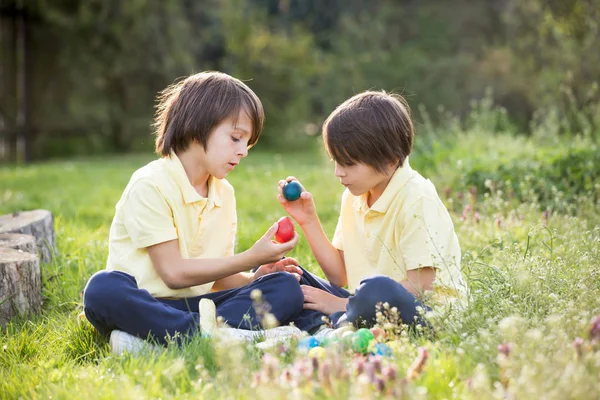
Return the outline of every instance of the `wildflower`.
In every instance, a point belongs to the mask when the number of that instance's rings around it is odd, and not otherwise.
[[[452,194],[452,189],[450,187],[446,187],[444,190],[445,198],[450,198]]]
[[[276,318],[273,314],[269,312],[270,313],[266,313],[263,319],[263,326],[268,329],[277,327],[279,324],[278,320]]]
[[[584,340],[580,337],[576,337],[572,344],[576,351],[579,358],[582,356],[582,346],[584,342]]]
[[[502,354],[507,357],[509,356],[512,349],[512,345],[510,344],[501,344],[496,348],[498,348],[498,352]]]
[[[368,377],[370,382],[374,382],[376,377],[376,371],[375,366],[371,363],[366,363],[365,367],[365,371],[367,376]]]
[[[550,213],[551,212],[547,209],[542,213],[543,221],[543,222],[545,226],[547,225]]]
[[[600,342],[600,315],[597,315],[597,316],[593,318],[591,322],[591,326],[589,332],[590,337],[593,342]]]
[[[376,373],[381,373],[382,371],[382,367],[381,356],[375,356],[373,357],[371,362],[373,366]]]
[[[501,216],[497,216],[495,220],[495,223],[498,228],[501,228],[502,226],[502,220]]]
[[[397,376],[397,372],[395,367],[393,366],[387,366],[382,369],[382,376],[390,382],[394,382],[396,380]]]
[[[476,211],[474,214],[475,222],[478,223],[480,222],[480,216],[479,212]]]
[[[319,377],[319,379],[326,387],[330,385],[331,381],[330,382],[331,374],[331,365],[329,362],[326,362],[322,363],[318,373]]]
[[[259,289],[255,289],[251,292],[250,296],[252,300],[258,300],[262,298],[262,291]]]
[[[377,377],[375,380],[375,386],[378,392],[382,393],[385,389],[385,384],[384,380],[380,377]]]
[[[319,367],[319,361],[317,357],[315,356],[313,356],[311,360],[313,371],[318,371]]]
[[[410,367],[407,371],[407,378],[415,378],[421,373],[428,358],[428,353],[427,349],[423,347],[418,347],[418,356]]]
[[[363,359],[361,358],[356,362],[354,366],[355,366],[356,375],[358,376],[362,374],[365,370],[365,363]]]

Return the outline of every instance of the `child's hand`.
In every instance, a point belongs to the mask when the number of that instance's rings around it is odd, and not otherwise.
[[[301,285],[301,288],[304,294],[304,309],[316,310],[321,312],[326,315],[329,315],[339,311],[346,311],[346,306],[348,302],[348,299],[338,297],[323,290],[306,285]]]
[[[248,250],[256,261],[254,264],[260,265],[265,264],[275,263],[281,260],[287,253],[293,249],[299,240],[299,236],[297,232],[294,232],[294,237],[288,242],[281,244],[270,239],[275,235],[279,225],[276,223],[270,227],[268,231]]]
[[[302,226],[318,220],[312,194],[303,189],[299,199],[295,201],[287,201],[282,194],[282,188],[286,183],[294,180],[300,183],[295,177],[289,177],[285,180],[280,180],[278,190],[279,192],[278,199],[287,213],[294,218],[299,225]]]
[[[260,266],[255,272],[253,278],[255,280],[260,277],[271,273],[278,272],[288,272],[293,274],[296,278],[299,281],[303,272],[299,265],[298,261],[295,258],[288,257],[274,263],[266,264]]]

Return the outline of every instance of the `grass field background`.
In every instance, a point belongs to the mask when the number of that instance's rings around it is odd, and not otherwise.
[[[114,357],[108,352],[107,340],[78,318],[82,305],[81,291],[89,277],[106,265],[108,232],[115,206],[132,172],[154,158],[151,154],[53,161],[29,166],[0,166],[0,213],[44,207],[54,213],[59,253],[53,262],[42,267],[44,303],[42,314],[29,320],[15,320],[0,333],[0,398],[104,399],[179,398],[369,398],[384,397],[431,398],[598,399],[600,395],[600,337],[595,337],[590,322],[600,311],[600,236],[598,147],[593,137],[560,138],[552,135],[515,136],[509,133],[489,133],[482,123],[440,134],[420,136],[410,164],[433,181],[453,217],[463,253],[462,269],[472,292],[468,308],[443,321],[434,321],[437,335],[434,340],[401,334],[392,339],[393,357],[367,360],[332,348],[324,359],[312,359],[296,352],[293,345],[264,353],[253,346],[224,346],[215,341],[194,337],[183,349],[176,346],[141,356]],[[278,180],[293,174],[313,193],[326,232],[331,238],[336,223],[342,189],[333,174],[333,165],[322,152],[261,153],[259,144],[228,178],[236,190],[238,210],[238,251],[248,249],[284,212],[276,200]],[[309,269],[318,273],[318,266],[303,239],[291,254]],[[422,347],[429,354],[422,369],[409,370]]]

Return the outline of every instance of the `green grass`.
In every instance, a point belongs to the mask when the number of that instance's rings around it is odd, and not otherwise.
[[[343,351],[331,351],[325,360],[313,360],[295,352],[294,347],[274,350],[265,355],[253,346],[226,348],[210,340],[194,337],[182,349],[172,345],[160,351],[136,357],[114,357],[108,351],[107,340],[78,318],[82,305],[81,292],[89,276],[106,265],[108,232],[115,205],[132,172],[154,157],[147,155],[58,161],[21,167],[0,167],[0,213],[37,208],[51,209],[56,218],[58,257],[43,267],[44,312],[27,321],[15,319],[0,335],[0,398],[106,399],[121,398],[239,398],[304,396],[310,398],[335,398],[388,396],[415,398],[498,398],[597,399],[600,392],[600,344],[594,344],[588,334],[591,319],[600,312],[600,221],[597,186],[578,188],[578,196],[567,196],[572,187],[558,188],[553,198],[544,197],[543,207],[535,191],[515,198],[490,186],[471,195],[472,165],[483,171],[491,151],[496,165],[526,159],[544,162],[539,152],[555,150],[557,144],[537,140],[472,132],[420,146],[410,163],[433,180],[452,214],[463,252],[463,269],[473,295],[467,309],[436,323],[436,340],[401,335],[393,341],[394,357],[378,361],[364,361]],[[249,248],[283,212],[276,199],[276,181],[289,175],[297,176],[314,195],[327,234],[332,235],[337,219],[342,188],[333,175],[333,168],[321,154],[270,154],[254,151],[228,179],[236,189],[239,222],[238,251]],[[318,267],[303,239],[291,255],[314,272]],[[421,372],[403,380],[421,345],[430,354]],[[510,344],[508,357],[497,351],[500,344]],[[579,336],[584,340],[578,351],[571,343]],[[527,186],[527,181],[516,175],[511,180]],[[375,384],[368,378],[371,368],[377,378]],[[547,179],[532,172],[533,179]],[[567,149],[572,145],[564,142],[559,145]],[[547,217],[542,212],[552,210]]]

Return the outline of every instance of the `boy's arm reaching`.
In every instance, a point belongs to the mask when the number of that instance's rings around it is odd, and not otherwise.
[[[287,201],[282,194],[282,188],[285,183],[297,179],[293,177],[289,177],[284,181],[279,181],[279,192],[278,199],[284,208],[296,221],[300,226],[303,231],[316,260],[320,265],[328,280],[333,284],[339,287],[344,287],[347,283],[347,278],[344,261],[343,253],[334,247],[325,234],[317,214],[313,199],[311,194],[303,189],[299,199],[295,201]]]
[[[285,257],[285,258],[274,263],[265,264],[260,266],[254,273],[242,272],[217,280],[213,285],[212,292],[241,287],[251,283],[260,277],[270,273],[282,271],[292,273],[299,281],[303,272],[296,259],[289,257]]]
[[[302,229],[314,255],[316,260],[322,269],[329,282],[338,287],[342,287],[347,285],[347,277],[344,259],[343,252],[334,247],[325,234],[318,217],[313,221],[301,226]]]
[[[220,280],[247,270],[256,265],[273,263],[271,268],[267,265],[261,265],[272,272],[276,270],[289,270],[289,272],[296,272],[300,269],[289,265],[278,266],[277,262],[297,244],[299,237],[297,233],[291,241],[283,244],[273,243],[270,238],[274,235],[278,224],[274,224],[249,250],[232,256],[209,259],[183,259],[180,253],[177,240],[172,240],[154,245],[147,248],[148,253],[158,274],[170,289],[180,289]],[[238,275],[235,282],[225,282],[227,286],[242,283],[244,275]],[[254,274],[253,278],[261,275]],[[281,266],[282,269],[276,269]]]

